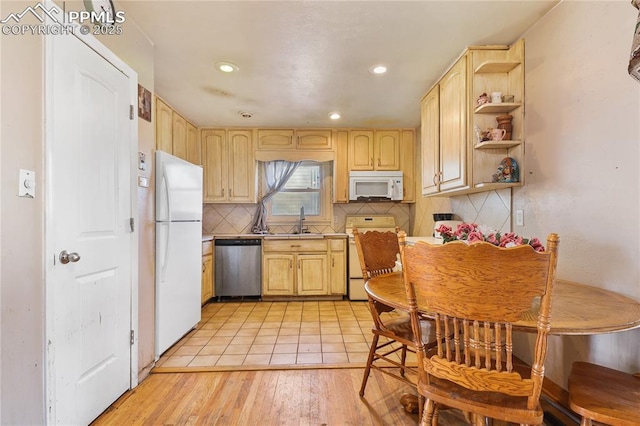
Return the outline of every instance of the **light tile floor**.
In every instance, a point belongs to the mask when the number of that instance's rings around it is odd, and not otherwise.
[[[365,366],[372,337],[371,329],[372,321],[367,302],[335,301],[273,302],[257,301],[228,302],[212,302],[202,307],[202,319],[197,327],[167,351],[159,360],[156,366],[162,368],[260,366],[342,365],[351,366]]]

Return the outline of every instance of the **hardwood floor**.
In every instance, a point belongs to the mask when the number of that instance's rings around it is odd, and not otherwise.
[[[135,389],[124,395],[95,421],[94,425],[315,425],[413,425],[417,423],[417,415],[407,413],[399,402],[402,395],[413,391],[410,387],[380,372],[373,372],[368,382],[365,398],[361,399],[358,395],[363,369],[323,369],[152,374]]]
[[[419,422],[417,414],[408,414],[399,402],[404,393],[416,394],[413,388],[376,370],[371,373],[364,398],[360,398],[358,394],[364,369],[360,368],[342,369],[275,370],[247,371],[176,373],[151,374],[135,389],[125,394],[91,424],[95,426],[108,425],[263,425],[321,425],[325,426],[376,425],[415,425]],[[459,410],[441,410],[439,426],[458,426],[468,424]],[[557,426],[578,423],[549,418],[545,415],[545,426]],[[494,426],[504,426],[506,422],[494,421]]]

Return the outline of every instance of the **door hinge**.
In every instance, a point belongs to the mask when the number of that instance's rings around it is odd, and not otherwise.
[[[133,345],[134,343],[134,330],[130,330],[130,345]]]
[[[134,118],[135,109],[134,111],[134,105],[130,105],[130,120],[133,120]]]
[[[132,217],[131,217],[129,222],[130,226],[130,232],[134,232],[135,226],[134,222],[134,218]]]

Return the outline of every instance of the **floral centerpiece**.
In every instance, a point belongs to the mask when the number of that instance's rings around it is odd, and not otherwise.
[[[455,241],[462,241],[470,244],[478,242],[487,242],[500,247],[510,247],[522,245],[531,245],[536,251],[541,252],[545,251],[544,247],[538,238],[525,239],[512,232],[501,234],[497,231],[492,230],[488,227],[480,226],[474,223],[463,223],[458,225],[454,232],[449,225],[442,225],[435,230],[440,233],[444,243]]]

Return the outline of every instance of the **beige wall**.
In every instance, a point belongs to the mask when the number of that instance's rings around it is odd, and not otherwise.
[[[0,143],[0,266],[0,378],[0,424],[45,424],[44,376],[45,309],[44,302],[44,151],[43,38],[36,36],[4,36],[0,37],[0,84],[1,90]],[[153,362],[153,254],[154,240],[153,213],[153,188],[139,190],[140,270],[139,308],[140,314],[139,366],[143,377],[147,366]],[[140,83],[153,90],[153,46],[133,23],[127,22],[124,36],[101,40],[138,72]],[[17,197],[19,168],[36,171],[36,198],[30,199]],[[149,166],[153,163],[152,153],[154,133],[152,124],[140,119],[139,136],[140,150],[146,153]],[[26,6],[34,4],[23,1],[11,2],[3,0],[0,4],[0,17],[12,12],[21,12]],[[150,177],[152,172],[150,168],[142,173]],[[68,10],[75,3],[67,2]]]
[[[0,334],[2,341],[0,360],[2,414],[0,424],[42,424],[44,420],[44,330],[43,191],[43,76],[42,57],[43,41],[40,37],[22,36],[1,36],[0,40],[2,53],[0,77],[2,88],[1,101],[2,105],[0,151],[1,155],[0,202],[2,206],[0,221],[0,263],[2,272],[0,292]],[[17,197],[19,168],[36,171],[36,198],[32,199]],[[14,9],[23,10],[25,3],[3,2],[0,11],[3,16]]]
[[[638,12],[628,1],[604,2],[562,2],[524,35],[526,43],[526,135],[527,169],[526,185],[513,192],[513,209],[523,209],[525,226],[514,229],[518,234],[544,236],[554,231],[561,237],[558,271],[558,277],[610,289],[640,299],[640,230],[639,226],[640,182],[638,167],[640,148],[640,84],[629,77],[627,68],[633,32]],[[590,337],[554,337],[550,339],[546,376],[566,388],[566,378],[572,361],[588,360],[630,372],[640,371],[640,328],[633,331]]]
[[[144,153],[146,157],[146,171],[138,170],[138,176],[149,177],[149,188],[138,187],[139,272],[138,293],[138,367],[140,374],[139,381],[143,380],[153,365],[154,360],[155,284],[154,280],[155,266],[155,235],[154,160],[155,139],[154,130],[155,111],[152,111],[152,123],[138,117],[138,151]],[[120,36],[103,36],[99,40],[138,73],[138,83],[153,93],[154,89],[154,47],[152,43],[130,17],[126,17],[124,34]],[[126,15],[126,2],[116,3],[117,10],[124,10]]]

